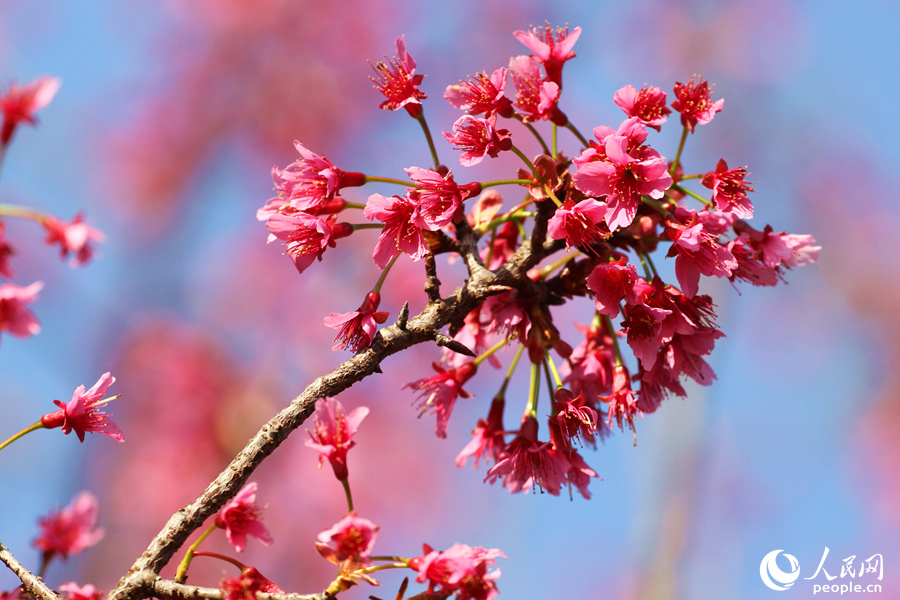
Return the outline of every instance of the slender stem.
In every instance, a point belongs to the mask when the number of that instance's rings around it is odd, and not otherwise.
[[[47,215],[26,207],[10,204],[0,203],[0,216],[7,216],[23,218],[35,221],[41,224],[43,224],[47,217]]]
[[[542,365],[548,388],[548,391],[551,405],[555,397],[555,390],[553,386],[553,381],[550,374],[547,360],[548,356],[545,351],[545,360],[542,361]]]
[[[552,123],[551,129],[552,149],[552,154],[551,156],[555,159],[558,153],[558,127],[556,123]]]
[[[693,179],[698,179],[702,178],[706,174],[700,173],[696,173],[698,174],[694,174],[682,175],[679,180],[681,181]]]
[[[686,188],[676,184],[671,188],[688,195],[694,198],[702,203],[708,207],[711,203],[711,202],[694,192]]]
[[[46,551],[41,553],[41,560],[38,572],[38,577],[42,579],[45,577],[48,568],[55,554],[51,551]]]
[[[398,562],[393,564],[378,565],[362,569],[358,572],[366,574],[382,570],[396,568],[409,568],[409,562]]]
[[[525,123],[520,115],[516,115],[515,119],[516,118],[521,121],[526,128],[530,130],[541,146],[544,154],[550,155],[551,151],[542,137],[534,127],[529,123]]]
[[[341,480],[341,483],[344,489],[347,502],[348,506],[348,512],[353,512],[354,510],[351,492],[348,479],[346,478]]]
[[[652,278],[652,274],[649,267],[645,253],[638,253],[638,257],[640,261],[644,271],[644,276],[646,280],[650,281]]]
[[[669,170],[670,175],[673,175],[675,172],[679,163],[680,159],[689,131],[686,125],[683,130],[675,158]]]
[[[571,131],[578,139],[587,149],[590,145],[586,139],[574,125],[571,121],[566,123],[565,127]]]
[[[355,232],[357,230],[374,229],[382,229],[385,225],[381,223],[362,223],[360,224],[351,224]]]
[[[552,371],[553,380],[558,388],[563,387],[563,383],[552,359],[548,352],[546,356],[546,361],[549,366],[551,373]]]
[[[533,363],[532,365],[529,386],[529,391],[528,402],[525,411],[526,414],[534,418],[538,417],[536,411],[539,393],[540,377],[540,370],[538,364]]]
[[[645,195],[641,197],[641,202],[657,211],[661,216],[665,218],[669,216],[670,212],[664,208],[662,203]]]
[[[405,181],[397,179],[383,177],[379,177],[366,175],[365,178],[365,183],[371,183],[375,182],[388,183],[400,185],[407,187],[409,187],[413,185],[411,181]]]
[[[410,559],[404,557],[381,555],[376,556],[370,556],[371,560],[385,561],[400,562],[404,562],[408,564]]]
[[[481,188],[484,189],[490,187],[501,185],[530,185],[533,183],[531,181],[522,179],[509,179],[505,180],[497,180],[484,182],[480,182]]]
[[[619,346],[615,329],[610,317],[606,315],[603,315],[603,319],[605,324],[608,329],[611,336],[615,355],[615,361],[617,366],[620,366],[624,364]]]
[[[365,209],[366,205],[357,203],[346,202],[345,207],[345,208],[360,209]]]
[[[392,258],[381,274],[373,289],[373,291],[380,293],[381,288],[388,274],[400,255],[399,254]]]
[[[0,173],[2,173],[2,166],[5,158],[6,152],[8,146],[8,142],[1,145],[0,146]]]
[[[207,557],[217,558],[224,561],[236,566],[242,571],[247,567],[239,561],[231,557],[226,556],[218,553],[205,551],[198,551],[194,553],[194,557],[206,556]]]
[[[498,350],[502,348],[507,344],[509,340],[508,338],[504,338],[504,339],[497,343],[473,360],[473,363],[478,366],[486,359]]]
[[[436,168],[440,167],[440,162],[438,158],[434,142],[425,118],[424,116],[424,112],[421,112],[416,118],[421,125],[427,140],[432,157]]]
[[[544,190],[547,194],[559,208],[562,204],[556,197],[551,189],[545,182],[543,177],[537,170],[533,163],[514,145],[512,145],[511,150],[522,159],[529,168],[536,179],[538,181],[542,184]]]
[[[575,258],[576,254],[568,254],[556,262],[555,262],[542,268],[539,272],[540,279],[546,278],[546,276]]]
[[[520,345],[510,365],[500,390],[494,398],[504,398],[506,390],[520,358],[524,350],[524,345]]]
[[[1,444],[0,445],[0,450],[11,444],[11,443],[29,433],[38,429],[44,428],[43,422],[39,421],[38,422],[26,428],[15,434]]]
[[[216,530],[217,526],[212,523],[188,549],[183,559],[177,569],[174,580],[179,583],[183,583],[186,581],[187,573],[197,547],[211,534]]]

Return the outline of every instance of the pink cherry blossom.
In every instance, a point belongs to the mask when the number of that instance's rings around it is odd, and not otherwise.
[[[254,537],[264,545],[268,546],[273,543],[270,533],[261,520],[261,508],[256,505],[256,498],[257,482],[249,482],[237,494],[222,507],[216,515],[214,522],[217,527],[225,529],[228,540],[237,552],[243,552],[246,548],[248,535]]]
[[[4,591],[0,592],[0,600],[19,600],[22,592],[22,586],[19,586],[10,591]]]
[[[480,193],[480,184],[476,183],[460,186],[453,180],[452,171],[447,171],[445,175],[432,170],[428,170],[417,167],[410,167],[405,170],[412,181],[416,184],[417,188],[408,188],[409,197],[418,204],[418,211],[425,228],[435,231],[450,224],[463,201],[472,196]]]
[[[575,57],[575,53],[572,49],[581,34],[581,28],[577,27],[569,34],[568,27],[552,29],[547,22],[544,27],[531,27],[529,31],[516,30],[513,35],[530,50],[534,53],[533,60],[538,63],[543,65],[548,79],[562,88],[562,71],[563,65],[566,61]]]
[[[26,85],[20,86],[12,83],[6,92],[0,99],[0,110],[3,116],[2,130],[0,128],[0,146],[7,146],[15,130],[20,123],[24,122],[33,125],[37,124],[33,114],[50,103],[62,83],[57,77],[44,76]]]
[[[576,203],[567,198],[561,207],[559,207],[549,221],[547,227],[548,235],[554,239],[565,239],[567,248],[574,246],[597,253],[590,246],[609,237],[610,233],[603,222],[609,207],[593,198],[588,198]]]
[[[595,446],[595,436],[598,430],[598,416],[597,411],[590,407],[582,394],[575,396],[569,389],[559,388],[555,393],[553,405],[553,410],[556,414],[552,415],[550,420],[554,421],[561,435],[559,440],[554,439],[554,445],[561,449],[569,450],[573,448],[572,440],[581,440]]]
[[[223,596],[224,600],[257,600],[257,592],[275,594],[285,594],[284,590],[265,577],[261,575],[257,569],[253,567],[244,567],[240,578],[225,577],[219,584],[219,588],[223,591]]]
[[[627,265],[627,258],[623,257],[617,261],[599,265],[593,269],[586,281],[587,288],[594,292],[595,307],[598,312],[613,318],[617,317],[619,313],[619,303],[624,300],[633,305],[636,301],[634,286],[639,278],[633,265]]]
[[[596,141],[590,141],[588,148],[584,150],[580,156],[573,159],[573,163],[577,168],[594,161],[611,161],[606,153],[606,140],[612,136],[620,136],[627,139],[627,152],[634,157],[642,160],[646,158],[656,158],[660,156],[657,151],[642,145],[646,140],[649,134],[644,126],[637,117],[630,117],[621,123],[616,131],[606,125],[597,126],[592,130]]]
[[[443,552],[434,551],[429,545],[423,545],[423,556],[413,558],[410,562],[410,567],[418,572],[416,582],[429,584],[428,591],[433,592],[437,587],[444,597],[456,593],[457,600],[493,600],[499,593],[496,586],[496,581],[500,576],[500,568],[488,572],[488,568],[496,563],[496,558],[501,557],[506,558],[505,554],[498,549],[486,549],[482,547],[472,547],[457,543]]]
[[[737,217],[743,219],[750,219],[753,215],[753,206],[746,193],[753,192],[753,188],[744,180],[747,174],[746,167],[733,168],[729,170],[727,164],[724,159],[720,159],[715,170],[708,173],[702,178],[702,185],[713,190],[712,199],[719,211],[732,213]]]
[[[371,565],[370,555],[379,531],[380,527],[367,519],[358,517],[355,512],[351,512],[331,528],[318,534],[316,548],[325,559],[336,564],[340,564],[348,560],[359,565]]]
[[[58,400],[54,400],[54,404],[58,406],[59,410],[43,415],[41,419],[44,428],[50,429],[60,427],[65,435],[74,431],[82,443],[86,432],[95,433],[100,433],[120,442],[124,441],[123,434],[116,424],[111,420],[110,415],[101,412],[101,407],[114,398],[102,399],[109,387],[115,382],[115,378],[107,371],[99,379],[89,390],[85,391],[84,385],[79,386],[74,392],[71,400],[66,404]]]
[[[266,226],[274,238],[269,239],[283,239],[286,251],[300,274],[317,259],[321,261],[324,253],[328,248],[336,246],[336,240],[350,235],[353,231],[352,226],[346,223],[336,223],[337,216],[332,214],[325,217],[317,216],[302,212],[290,214],[274,213],[269,216]]]
[[[515,105],[519,110],[524,122],[529,123],[544,120],[549,120],[558,125],[563,126],[568,122],[567,117],[561,112],[557,106],[560,94],[560,87],[557,83],[544,79],[537,64],[524,55],[510,58],[509,71],[516,89],[516,100]]]
[[[565,480],[569,466],[561,456],[553,452],[551,442],[538,442],[537,437],[538,425],[536,419],[528,415],[523,421],[520,432],[507,446],[496,463],[487,473],[485,481],[492,483],[503,476],[503,485],[512,493],[532,491],[536,488],[554,495],[558,495]]]
[[[708,83],[700,78],[699,83],[695,84],[693,79],[697,76],[693,76],[686,85],[676,81],[674,88],[676,99],[672,104],[672,108],[681,113],[681,124],[693,133],[697,124],[703,125],[710,122],[717,112],[721,111],[724,104],[724,98],[712,103],[711,98],[712,91]]]
[[[479,419],[472,433],[472,439],[455,458],[456,467],[462,468],[469,457],[474,457],[474,467],[477,468],[481,459],[497,461],[503,453],[505,446],[503,423],[503,414],[505,401],[502,396],[493,399],[487,419]]]
[[[564,452],[565,460],[569,467],[566,475],[570,490],[570,500],[571,498],[571,487],[574,485],[578,490],[582,497],[589,500],[591,496],[588,486],[592,478],[600,478],[598,474],[588,465],[576,450],[571,449]]]
[[[43,282],[36,282],[26,287],[21,287],[12,283],[5,283],[0,286],[0,332],[5,332],[18,337],[26,337],[39,333],[41,329],[39,321],[28,309],[26,305],[34,301],[43,286]]]
[[[83,216],[79,214],[69,224],[53,216],[48,216],[43,219],[43,225],[47,232],[46,243],[51,244],[59,243],[62,258],[70,253],[75,254],[69,264],[74,267],[80,266],[89,261],[93,254],[92,242],[102,242],[105,238],[103,233],[83,222]]]
[[[611,232],[620,227],[626,227],[633,222],[643,194],[655,199],[661,199],[672,183],[665,160],[657,155],[640,160],[628,154],[628,138],[616,135],[606,138],[605,149],[609,161],[592,161],[580,166],[573,177],[575,187],[586,194],[595,197],[606,196],[606,202],[609,208],[605,218]]]
[[[472,396],[461,387],[476,374],[477,367],[471,360],[454,369],[445,369],[436,363],[432,363],[432,367],[438,374],[406,384],[403,388],[409,388],[421,392],[418,402],[421,414],[429,410],[433,411],[437,416],[436,435],[440,438],[446,438],[446,431],[452,409],[458,397],[468,398]]]
[[[103,594],[91,584],[87,584],[83,587],[74,582],[69,582],[59,585],[59,590],[65,593],[66,600],[100,600]]]
[[[464,115],[454,122],[452,135],[446,131],[442,132],[445,138],[459,150],[463,151],[460,160],[461,165],[468,167],[478,164],[487,156],[494,158],[498,157],[499,152],[509,150],[512,146],[509,130],[495,128],[496,118],[492,116],[488,118],[479,118],[468,115]]]
[[[39,523],[41,533],[34,541],[34,546],[44,554],[45,562],[58,555],[65,559],[72,555],[76,555],[100,541],[104,535],[104,529],[96,527],[99,511],[99,501],[91,492],[83,491],[74,497],[69,505],[42,518]]]
[[[376,193],[369,196],[363,215],[370,220],[377,219],[385,224],[374,250],[373,255],[376,265],[383,270],[393,258],[404,252],[417,261],[424,257],[428,251],[422,230],[425,224],[418,212],[419,203],[407,196],[394,196],[387,198]]]
[[[343,481],[347,479],[348,473],[346,459],[348,450],[356,444],[351,438],[356,432],[360,424],[369,412],[368,407],[356,407],[349,415],[345,414],[343,407],[340,402],[333,398],[321,398],[316,401],[314,417],[314,431],[310,432],[310,440],[306,440],[305,444],[320,453],[319,460],[319,467],[327,459],[330,463],[338,480]]]
[[[426,94],[418,89],[425,75],[415,75],[416,63],[406,50],[404,35],[395,40],[396,57],[389,60],[387,64],[380,62],[372,66],[376,72],[376,77],[371,78],[376,88],[388,99],[380,104],[380,108],[395,111],[404,107],[412,117],[418,117],[422,111],[421,100],[427,98]]]
[[[623,431],[623,423],[627,423],[634,435],[636,444],[636,434],[634,422],[634,417],[643,417],[638,405],[636,396],[631,387],[630,377],[627,368],[621,364],[614,369],[613,378],[612,393],[602,400],[609,403],[607,423],[611,424],[614,419],[616,423]]]
[[[469,81],[462,81],[458,84],[447,86],[443,97],[452,105],[472,115],[484,114],[486,118],[496,114],[508,118],[513,116],[512,102],[504,95],[507,78],[507,69],[499,68],[489,76],[484,72],[468,77]]]
[[[628,117],[635,117],[644,125],[659,130],[661,125],[667,121],[667,116],[672,112],[666,105],[666,93],[656,86],[644,86],[639,91],[630,84],[616,91],[613,102],[623,110]]]
[[[324,320],[324,326],[339,330],[332,350],[338,350],[342,349],[356,352],[371,345],[377,329],[377,324],[382,324],[387,320],[389,312],[383,311],[377,311],[380,301],[380,293],[373,291],[368,294],[360,307],[355,311],[343,314],[331,313]]]
[[[679,206],[666,223],[666,235],[674,242],[667,256],[677,256],[675,267],[676,275],[684,293],[690,298],[697,293],[700,275],[720,277],[729,277],[738,266],[737,261],[728,249],[718,241],[718,236],[708,231],[705,222],[708,212],[698,213]]]
[[[600,396],[609,394],[611,390],[612,371],[615,365],[615,352],[612,338],[606,326],[598,325],[586,326],[575,323],[576,327],[585,337],[574,350],[560,371],[565,375],[563,383],[571,389],[573,394],[583,395],[592,406],[596,406]],[[599,430],[601,437],[605,434],[604,430]],[[598,423],[598,428],[602,426],[602,421]]]

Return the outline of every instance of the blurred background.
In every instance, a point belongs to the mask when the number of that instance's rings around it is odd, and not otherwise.
[[[487,368],[466,387],[476,398],[457,402],[446,441],[434,437],[434,416],[417,417],[413,394],[400,385],[429,375],[434,347],[387,360],[384,376],[371,378],[339,397],[346,407],[370,406],[349,461],[358,513],[382,525],[376,553],[415,556],[424,542],[440,549],[458,542],[505,550],[499,587],[504,598],[769,598],[758,574],[761,558],[779,548],[799,558],[802,577],[810,577],[828,546],[827,571],[838,575],[843,558],[884,555],[883,597],[900,597],[900,283],[898,258],[890,248],[897,229],[895,171],[900,160],[897,67],[900,6],[895,2],[705,0],[560,3],[534,0],[438,3],[417,1],[191,0],[144,3],[0,2],[0,86],[54,74],[64,83],[35,128],[20,127],[3,164],[0,201],[29,205],[68,220],[80,211],[108,237],[95,261],[71,270],[32,223],[6,219],[18,284],[46,283],[34,308],[44,327],[38,336],[0,341],[0,438],[8,437],[111,369],[123,398],[110,405],[127,443],[93,435],[84,442],[49,430],[33,433],[0,453],[0,538],[26,566],[37,569],[37,519],[87,488],[100,496],[104,542],[47,572],[50,585],[73,580],[109,590],[173,512],[196,496],[266,419],[349,354],[329,351],[334,332],[320,324],[325,314],[354,310],[380,274],[369,257],[376,236],[354,235],[300,276],[254,215],[272,193],[271,167],[295,160],[294,139],[346,170],[403,178],[402,167],[430,163],[418,125],[404,114],[380,111],[368,61],[390,56],[401,33],[424,78],[425,113],[437,138],[460,114],[441,98],[445,86],[527,52],[511,32],[544,23],[582,27],[576,59],[566,64],[562,108],[583,132],[624,119],[611,97],[622,85],[657,85],[665,90],[697,73],[712,81],[725,109],[690,138],[683,160],[694,171],[711,170],[720,156],[732,166],[748,165],[756,191],[754,227],[813,234],[823,248],[818,264],[788,273],[788,285],[762,289],[704,281],[701,289],[714,296],[724,334],[710,360],[720,380],[710,388],[690,388],[688,400],[672,400],[638,423],[638,446],[627,433],[613,436],[585,458],[604,480],[591,483],[592,499],[515,494],[482,483],[484,472],[452,465],[501,380]],[[313,550],[314,536],[344,516],[343,491],[298,432],[253,475],[276,544],[268,549],[253,541],[242,559],[291,592],[323,590],[334,572]],[[402,259],[383,295],[392,320],[405,299],[422,308],[421,267]],[[228,566],[197,558],[190,583],[215,586]],[[469,173],[455,167],[457,181],[497,178],[515,163],[498,160]],[[680,131],[676,119],[649,140],[663,155],[673,157]],[[358,588],[345,596],[393,598],[402,575],[387,572],[380,589]],[[589,318],[590,309],[557,315],[561,331]],[[393,189],[373,186],[345,194],[351,202]],[[800,580],[783,598],[810,597],[812,582]],[[439,139],[441,158],[452,168],[457,155]],[[0,569],[0,592],[16,585],[11,573]],[[230,551],[220,534],[205,549]],[[448,292],[458,270],[441,271]]]

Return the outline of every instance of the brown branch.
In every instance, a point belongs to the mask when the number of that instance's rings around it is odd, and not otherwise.
[[[155,579],[149,583],[152,595],[162,600],[224,600],[224,595],[222,589],[192,586],[178,583],[171,580]],[[328,596],[323,593],[303,595],[299,594],[277,594],[257,592],[257,600],[327,600]]]
[[[36,576],[28,570],[15,558],[7,547],[0,541],[0,561],[7,565],[22,582],[22,586],[27,593],[34,597],[44,600],[60,600],[59,594],[46,586],[40,577]]]

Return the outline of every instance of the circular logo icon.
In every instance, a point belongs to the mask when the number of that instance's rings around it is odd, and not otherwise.
[[[788,561],[790,565],[790,572],[782,571],[777,565],[776,560],[778,555],[784,551],[780,549],[768,553],[762,560],[760,564],[760,576],[764,584],[771,589],[778,591],[782,591],[786,590],[792,586],[799,576],[799,565],[798,561],[794,556],[785,553],[784,556]]]

